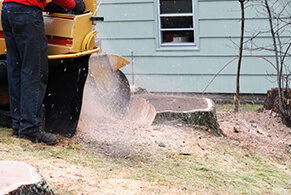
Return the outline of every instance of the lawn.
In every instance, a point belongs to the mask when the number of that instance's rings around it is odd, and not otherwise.
[[[75,139],[62,138],[58,136],[59,142],[56,146],[47,146],[40,143],[33,145],[30,141],[11,136],[11,129],[0,128],[0,160],[12,160],[28,162],[39,169],[54,192],[61,195],[74,194],[281,194],[291,194],[290,163],[290,155],[283,158],[273,158],[235,145],[226,138],[217,138],[200,130],[190,129],[195,133],[189,137],[185,136],[183,141],[177,139],[177,147],[167,144],[167,147],[160,147],[156,145],[145,144],[141,142],[131,146],[135,152],[124,157],[120,157],[102,154],[91,145],[82,143]],[[142,131],[167,132],[170,127],[164,124],[155,124],[154,127],[141,127]],[[188,127],[174,129],[176,131],[189,131]]]

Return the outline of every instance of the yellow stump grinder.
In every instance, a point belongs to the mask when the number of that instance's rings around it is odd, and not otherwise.
[[[44,111],[44,121],[45,129],[53,133],[57,133],[71,138],[75,133],[81,111],[83,92],[86,79],[92,79],[96,88],[96,92],[103,103],[109,107],[108,109],[116,109],[116,113],[120,116],[124,115],[129,106],[130,96],[130,90],[128,81],[124,74],[118,70],[129,63],[125,58],[114,54],[105,54],[100,52],[100,48],[95,44],[95,36],[98,32],[93,30],[97,21],[103,19],[96,16],[96,8],[97,10],[96,0],[84,0],[86,7],[86,12],[82,14],[64,13],[45,13],[43,14],[48,45],[49,78],[46,95],[43,103]],[[6,60],[6,49],[4,35],[2,27],[0,25],[0,126],[11,127],[11,120],[9,108],[9,99],[7,87]],[[0,11],[2,6],[2,1],[0,0]],[[90,71],[88,67],[90,59]]]

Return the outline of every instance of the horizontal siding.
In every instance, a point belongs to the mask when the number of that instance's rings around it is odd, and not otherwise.
[[[150,57],[146,58],[142,57],[138,58],[133,56],[134,63],[133,64],[134,68],[132,68],[132,64],[130,64],[122,69],[122,70],[127,76],[130,82],[143,87],[150,91],[163,92],[203,92],[205,88],[212,79],[214,80],[205,92],[218,93],[234,93],[235,91],[236,72],[237,60],[234,60],[231,64],[229,58],[213,58],[205,57],[183,58],[183,62],[177,58],[170,58]],[[265,60],[257,58],[254,59],[249,57],[243,59],[241,74],[241,93],[265,93],[270,87],[276,87],[274,73],[275,75],[275,70],[273,66]],[[131,57],[127,59],[131,61]]]
[[[152,21],[142,21],[144,22],[138,21],[131,22],[125,21],[127,22],[108,22],[101,25],[97,25],[96,30],[100,32],[98,33],[97,38],[100,39],[146,39],[150,38],[151,39],[155,38],[154,34],[155,34],[154,22]]]
[[[207,20],[199,20],[199,33],[200,37],[240,37],[240,33],[241,23],[239,20],[235,19],[226,19],[222,20],[222,19],[217,20],[219,19],[212,20],[214,19],[209,19]],[[253,32],[254,26],[256,26],[256,31],[267,31],[269,28],[269,24],[267,20],[263,19],[250,19],[252,20],[246,20],[245,22],[245,26],[246,32],[245,34],[246,38],[252,36]],[[265,33],[260,36],[264,36],[268,38],[272,35],[269,33]]]
[[[200,93],[204,91],[208,84],[213,78],[213,76],[181,76],[157,75],[153,76],[147,75],[134,75],[134,83],[147,89],[154,92],[195,92]],[[274,87],[277,85],[273,82],[272,82],[264,76],[241,76],[241,93],[261,94],[265,93],[270,87]],[[209,86],[205,92],[208,93],[234,93],[236,88],[235,85],[237,77],[233,76],[222,75],[215,78],[213,82]],[[130,74],[128,77],[129,81],[132,82],[132,78]],[[253,83],[252,87],[249,83]],[[272,79],[275,81],[275,78]],[[155,86],[154,88],[151,86]],[[253,84],[256,83],[256,85]]]
[[[228,0],[230,1],[225,0],[221,0],[207,1],[199,0],[198,9],[199,15],[199,19],[232,19],[234,18],[239,19],[241,14],[240,11],[240,3],[236,0]],[[248,8],[250,9],[245,9],[245,17],[248,18],[254,18],[258,17],[254,9]]]
[[[101,39],[136,39],[155,38],[156,32],[155,20],[136,20],[134,21],[109,21],[100,23],[96,26],[96,30],[99,31],[98,38]],[[198,27],[200,38],[240,38],[240,22],[235,20],[216,20],[214,23],[213,20],[203,20],[198,23],[199,29]],[[270,32],[268,32],[269,24],[267,20],[263,20],[247,20],[245,24],[247,30],[245,34],[245,38],[246,40],[253,36],[253,31],[250,30],[255,26],[259,26],[255,29],[266,33],[261,33],[260,37],[268,39],[272,38]],[[280,35],[283,37],[290,37],[290,31],[287,31]]]
[[[102,50],[105,51],[110,51],[110,53],[115,53],[123,56],[127,56],[130,55],[131,51],[139,55],[143,54],[144,55],[151,55],[155,53],[155,46],[154,48],[155,43],[155,39],[110,39],[112,40],[107,40],[102,43]],[[154,47],[149,47],[152,46]]]
[[[240,35],[240,3],[236,0],[197,0],[196,8],[197,10],[197,24],[198,44],[197,48],[158,48],[158,30],[156,1],[152,0],[102,0],[98,13],[99,16],[104,16],[106,20],[97,24],[96,29],[100,32],[96,38],[102,40],[102,51],[109,53],[113,53],[121,55],[131,61],[133,56],[134,63],[127,66],[122,69],[132,84],[134,77],[134,84],[140,85],[149,91],[166,92],[202,92],[219,71],[222,71],[215,79],[213,83],[209,86],[206,92],[225,93],[235,93],[235,86],[237,59],[224,68],[224,66],[238,55],[238,46]],[[260,51],[244,51],[244,55],[261,55],[266,57],[269,62],[263,59],[254,57],[247,57],[243,58],[241,74],[241,93],[264,93],[272,87],[277,87],[274,79],[275,69],[270,63],[274,63],[274,55],[272,52]],[[255,29],[265,31],[269,26],[265,16],[258,17],[253,9],[246,9],[246,39],[250,39]],[[251,43],[246,44],[245,47],[254,48],[254,44],[267,46],[272,45],[270,33],[263,33]],[[286,40],[290,39],[290,33],[286,32],[283,36]]]
[[[198,0],[198,5],[199,19],[232,19],[234,18],[239,19],[241,14],[240,13],[240,4],[238,0]],[[258,14],[257,10],[261,13],[265,10],[265,8],[261,0],[253,0],[255,1],[250,1],[246,3],[245,4],[245,17],[246,19],[267,18],[267,14],[264,15],[262,14]],[[282,5],[284,4],[278,4],[277,2],[276,6],[272,6],[272,9],[277,10],[282,10]],[[290,11],[291,10],[285,9],[282,13],[283,18],[285,16],[289,17]],[[272,3],[276,1],[270,1],[269,4],[272,5]]]
[[[220,38],[200,38],[200,44],[199,50],[166,50],[160,49],[162,50],[157,51],[155,46],[157,40],[154,38],[148,38],[124,39],[126,38],[120,39],[113,39],[103,40],[102,46],[102,50],[122,55],[123,56],[129,56],[132,51],[138,56],[145,56],[145,57],[150,55],[154,56],[167,57],[174,57],[197,56],[207,56],[211,57],[224,56],[236,56],[238,53],[238,49],[236,45],[239,43],[239,38]],[[266,38],[262,38],[255,41],[258,44],[262,44],[267,46],[271,45],[271,41],[267,42]],[[252,54],[255,55],[273,55],[273,52],[261,51],[253,51]],[[246,46],[251,47],[251,44],[246,44]],[[249,54],[251,52],[245,51]]]
[[[103,16],[105,22],[108,21],[122,21],[131,20],[129,21],[138,20],[154,20],[155,16],[153,4],[153,2],[148,1],[142,2],[144,1],[133,1],[136,3],[128,2],[128,1],[107,3],[102,1],[102,2],[99,7],[98,14],[98,16]]]
[[[175,57],[162,58],[160,57],[134,57],[126,57],[130,61],[134,60],[133,67],[134,65],[134,74],[142,74],[157,75],[161,74],[166,75],[166,74],[179,76],[184,75],[214,75],[221,71],[221,74],[230,75],[236,75],[237,59],[226,57],[215,58],[203,57],[184,57],[182,61]],[[264,75],[276,73],[274,67],[267,61],[261,58],[251,57],[245,57],[242,62],[241,74],[248,75]],[[122,70],[126,73],[132,73],[132,63]],[[272,60],[273,59],[266,59],[272,61]]]

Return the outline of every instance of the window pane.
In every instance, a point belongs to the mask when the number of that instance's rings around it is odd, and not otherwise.
[[[184,17],[161,17],[161,28],[193,28],[193,17],[191,16],[188,16]]]
[[[192,0],[160,0],[160,12],[161,14],[170,13],[192,13]]]
[[[193,43],[194,41],[194,31],[192,30],[188,30],[190,31],[163,31],[162,34],[162,43]]]

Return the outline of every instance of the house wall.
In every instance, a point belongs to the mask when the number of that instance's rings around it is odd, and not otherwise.
[[[158,23],[158,6],[156,0],[103,0],[98,11],[98,16],[104,16],[104,22],[99,22],[96,26],[96,30],[99,32],[96,38],[102,40],[102,51],[108,53],[113,53],[118,54],[128,59],[132,63],[122,69],[131,83],[145,88],[149,91],[158,92],[194,92],[198,93],[203,92],[209,83],[212,82],[208,87],[205,92],[212,93],[234,93],[236,88],[236,74],[237,60],[233,60],[238,54],[238,49],[235,44],[239,45],[240,31],[240,5],[237,0],[196,0],[195,4],[197,33],[198,43],[196,48],[159,48]],[[270,63],[261,58],[253,57],[243,57],[241,73],[241,93],[265,93],[269,89],[276,86],[274,74],[275,70]],[[253,31],[253,29],[267,29],[268,25],[266,18],[257,18],[254,10],[248,9],[246,14],[247,18],[246,23],[246,27],[247,31]],[[244,55],[262,55],[269,61],[274,63],[273,53],[269,52],[255,51],[244,51]],[[257,43],[270,43],[270,34],[266,34],[257,39]],[[246,32],[246,38],[250,38],[253,32]],[[214,75],[221,71],[217,77]],[[210,81],[215,77],[213,82]]]

